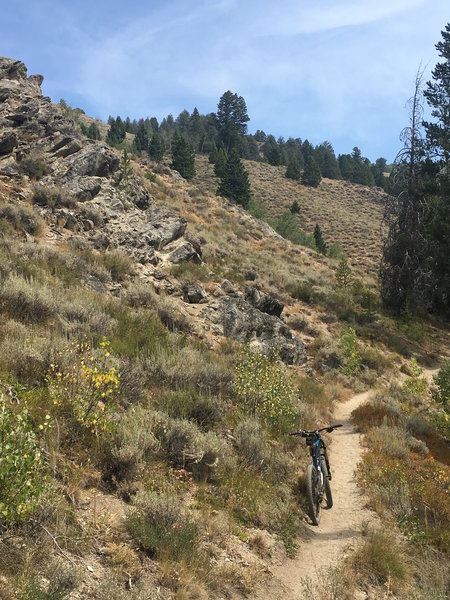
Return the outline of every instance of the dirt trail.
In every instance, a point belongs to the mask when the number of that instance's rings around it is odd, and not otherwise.
[[[353,410],[369,398],[371,392],[364,392],[337,406],[333,420],[336,423],[343,423],[343,428],[333,431],[329,454],[332,476],[331,482],[334,505],[332,510],[322,510],[320,526],[309,526],[312,536],[310,541],[303,543],[295,558],[274,569],[274,576],[297,598],[302,590],[302,580],[307,578],[315,579],[320,571],[336,565],[339,559],[354,546],[361,533],[361,526],[363,522],[371,521],[376,518],[374,514],[364,507],[364,499],[356,483],[354,473],[363,451],[360,442],[360,436],[351,423],[350,416]]]

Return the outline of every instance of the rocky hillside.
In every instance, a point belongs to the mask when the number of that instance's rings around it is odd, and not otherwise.
[[[329,422],[334,403],[372,386],[386,386],[403,371],[411,374],[410,357],[434,363],[449,345],[445,332],[430,324],[397,322],[381,314],[373,278],[380,250],[379,231],[383,197],[379,191],[326,180],[313,192],[284,178],[280,168],[248,163],[254,194],[272,216],[285,211],[297,198],[308,233],[318,221],[328,240],[339,241],[350,257],[353,282],[339,287],[336,282],[337,261],[283,239],[265,222],[214,194],[217,182],[205,157],[197,157],[197,177],[188,183],[166,163],[157,164],[142,156],[132,158],[82,135],[76,122],[41,93],[42,76],[29,76],[22,62],[0,57],[0,422],[4,436],[0,441],[0,599],[163,598],[258,598],[273,589],[273,597],[290,597],[274,573],[307,537],[303,470],[309,455],[285,436],[289,429]],[[419,402],[408,409],[420,422],[423,406]]]

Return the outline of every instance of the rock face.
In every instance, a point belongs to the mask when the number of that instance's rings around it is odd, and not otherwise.
[[[188,261],[202,263],[202,245],[207,241],[188,233],[186,220],[169,208],[157,206],[150,192],[150,184],[142,177],[133,175],[124,182],[120,155],[104,143],[87,139],[61,107],[55,105],[40,92],[43,77],[39,75],[27,76],[27,69],[22,62],[0,57],[0,177],[29,180],[28,195],[35,194],[35,210],[40,211],[55,238],[76,237],[76,242],[98,250],[120,249],[141,264],[139,272],[158,289],[179,296],[189,305],[204,304],[201,310],[184,305],[185,309],[202,317],[201,326],[212,333],[230,337],[240,342],[251,342],[267,351],[278,347],[282,360],[289,364],[303,364],[306,360],[304,347],[280,318],[285,305],[278,298],[251,285],[242,291],[240,285],[224,280],[221,285],[217,283],[215,297],[212,301],[201,286],[194,282],[181,286],[165,268]],[[247,213],[233,209],[241,225],[252,227],[252,219]],[[84,284],[105,294],[106,288],[94,276]],[[254,281],[258,275],[253,270],[246,275],[247,281]],[[37,202],[37,189],[43,185],[42,202]],[[39,186],[32,191],[31,181],[39,178]],[[48,200],[52,197],[60,199],[53,203]]]
[[[306,362],[306,355],[303,343],[292,336],[292,332],[282,320],[277,317],[266,314],[251,305],[244,299],[231,296],[224,296],[208,306],[203,315],[212,322],[219,325],[224,335],[240,342],[257,342],[266,352],[276,347],[279,351],[281,359],[287,364],[298,365]]]
[[[182,290],[183,294],[183,299],[187,302],[191,304],[198,304],[207,302],[208,297],[205,291],[202,286],[194,282],[190,282],[185,284],[184,285]]]
[[[13,132],[7,132],[0,140],[0,155],[10,154],[15,147],[17,146],[18,142],[16,134]]]
[[[40,87],[44,77],[37,75],[28,77],[25,65],[19,61],[0,57],[0,174],[9,177],[21,177],[25,174],[32,175],[24,171],[24,165],[43,164],[48,175],[41,177],[39,184],[43,186],[58,187],[77,201],[83,203],[84,215],[89,211],[97,215],[96,221],[103,224],[100,232],[93,219],[80,214],[80,209],[76,207],[70,210],[42,208],[44,215],[49,223],[55,227],[80,233],[85,232],[95,248],[121,248],[140,263],[156,265],[165,253],[169,256],[169,262],[176,264],[185,260],[201,261],[199,254],[189,241],[180,241],[186,230],[187,222],[174,212],[164,207],[157,207],[143,180],[136,178],[124,185],[120,168],[120,156],[104,143],[86,139],[74,124],[66,119],[60,109],[43,96]],[[171,246],[165,252],[165,247],[178,240],[178,244]]]
[[[280,317],[284,308],[284,303],[274,296],[261,291],[254,287],[248,287],[246,290],[245,299],[253,306],[262,312],[266,313],[273,316]]]

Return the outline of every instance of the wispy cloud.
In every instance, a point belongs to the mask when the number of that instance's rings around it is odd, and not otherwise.
[[[75,3],[47,1],[19,0],[7,4],[0,23],[0,38],[10,54],[24,59],[33,70],[37,69],[46,76],[44,90],[57,100],[62,96],[104,119],[110,114],[137,117],[155,114],[158,118],[197,106],[201,112],[214,111],[220,95],[229,88],[246,98],[253,129],[260,128],[277,135],[307,137],[316,143],[328,138],[339,151],[349,151],[356,143],[367,155],[394,154],[398,135],[407,117],[404,108],[420,61],[436,63],[435,45],[448,17],[448,0],[286,0],[276,3],[271,0],[166,0],[134,0],[126,5],[120,0],[79,0]]]

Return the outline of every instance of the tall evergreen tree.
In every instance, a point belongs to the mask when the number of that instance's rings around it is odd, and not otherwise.
[[[125,126],[120,116],[115,119],[110,116],[110,127],[107,133],[106,141],[110,146],[117,147],[124,141],[126,133]]]
[[[149,140],[148,130],[143,120],[137,126],[137,128],[134,140],[134,144],[136,149],[138,153],[148,150]]]
[[[287,179],[288,178],[296,180],[299,180],[301,176],[301,170],[300,165],[296,157],[295,156],[290,158],[288,164],[285,175]]]
[[[219,100],[216,118],[219,134],[219,138],[223,143],[227,154],[233,148],[237,146],[239,141],[240,136],[244,136],[247,132],[247,124],[249,120],[246,104],[244,98],[230,91],[226,91]]]
[[[203,129],[202,122],[198,109],[195,107],[190,117],[189,124],[189,137],[195,152],[200,151],[200,143],[202,139],[204,133]]]
[[[319,166],[312,156],[307,161],[304,170],[302,174],[301,181],[303,185],[314,187],[318,187],[322,178]]]
[[[223,196],[240,204],[245,208],[248,206],[251,196],[250,186],[248,174],[241,162],[239,154],[235,148],[230,153],[227,160],[225,171],[217,191],[218,195]]]
[[[90,139],[96,140],[100,140],[101,138],[100,130],[95,122],[92,122],[89,126],[87,130],[87,134]]]
[[[218,151],[214,169],[214,172],[217,177],[222,178],[224,177],[227,165],[227,157],[224,149],[221,147]]]
[[[425,122],[426,141],[422,137],[422,127],[421,71],[417,75],[414,94],[410,102],[410,125],[404,129],[401,136],[404,146],[398,155],[391,176],[392,193],[387,200],[385,215],[389,228],[388,236],[383,249],[383,259],[379,274],[382,299],[386,306],[398,313],[405,309],[418,308],[449,315],[450,281],[450,256],[448,242],[450,234],[450,179],[448,159],[448,141],[450,137],[450,25],[446,25],[446,31],[442,33],[444,40],[437,45],[437,49],[446,62],[438,64],[432,73],[434,82],[428,82],[425,97],[429,101],[435,122]]]
[[[339,166],[332,146],[327,140],[315,148],[315,158],[321,171],[322,176],[332,179],[339,179],[341,176]]]
[[[172,167],[177,171],[187,180],[191,180],[195,175],[195,156],[189,143],[184,136],[181,136],[177,133],[175,133],[172,142]]]
[[[279,146],[273,135],[269,135],[266,140],[263,146],[263,154],[267,161],[270,165],[277,166],[281,164],[281,154]]]
[[[313,234],[317,249],[320,253],[326,255],[327,251],[327,246],[323,238],[322,232],[320,227],[317,223],[315,226],[314,232]]]
[[[154,132],[151,137],[148,146],[148,151],[149,157],[153,160],[160,163],[164,155],[165,150],[165,146],[164,141],[160,135]]]

